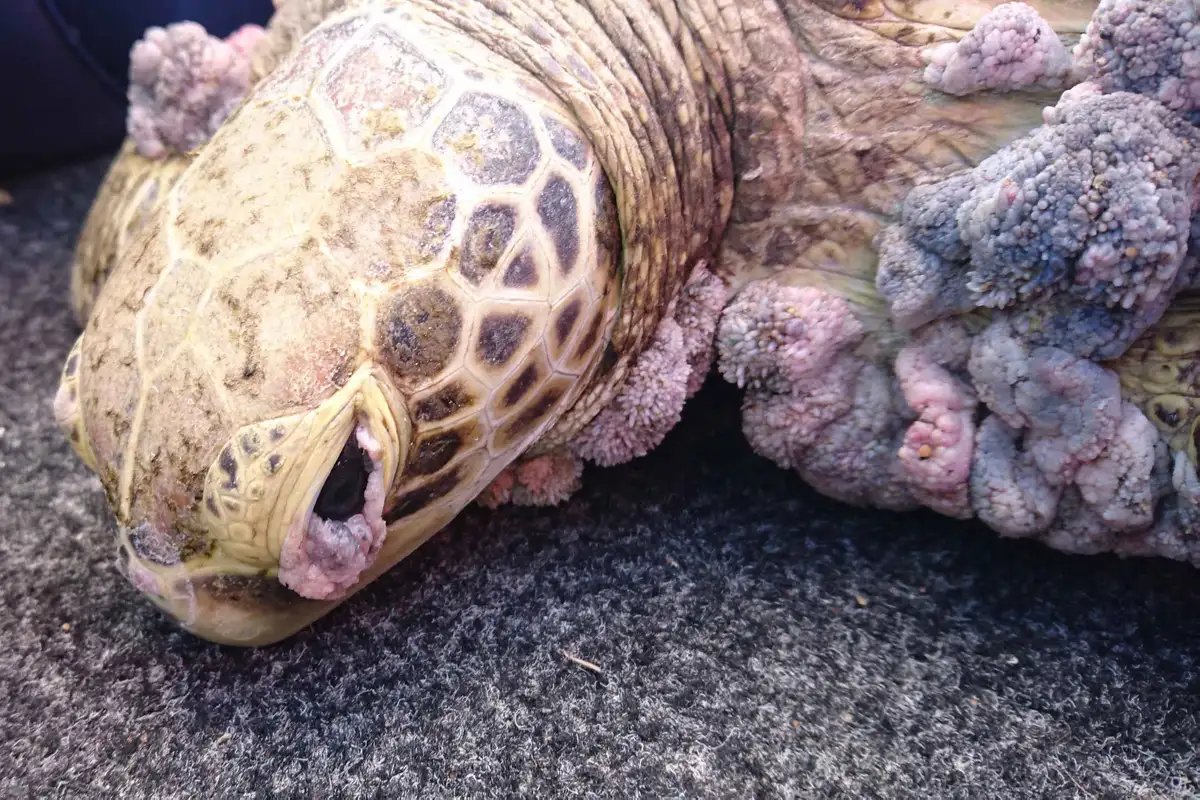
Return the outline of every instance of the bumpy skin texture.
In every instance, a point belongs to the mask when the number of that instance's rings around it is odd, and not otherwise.
[[[1053,77],[1039,86],[1033,70],[1012,81],[974,54],[1019,16],[1035,31],[1035,16],[1015,5],[991,12],[964,40],[935,49],[926,79],[951,94],[1075,84],[1041,114],[1044,124],[970,168],[949,172],[912,190],[902,204],[898,224],[884,228],[874,240],[879,256],[874,285],[887,304],[887,316],[842,341],[834,334],[860,310],[854,302],[836,306],[841,290],[811,290],[805,307],[783,286],[753,283],[726,311],[720,339],[723,375],[748,388],[744,411],[745,431],[754,449],[835,497],[857,503],[880,504],[834,465],[849,463],[896,488],[905,502],[961,518],[976,516],[1005,536],[1032,536],[1064,551],[1155,554],[1198,559],[1200,546],[1189,533],[1200,485],[1189,459],[1171,459],[1145,404],[1123,398],[1117,368],[1100,362],[1120,355],[1168,310],[1178,293],[1196,280],[1196,260],[1188,256],[1189,239],[1196,241],[1198,136],[1177,102],[1169,108],[1140,80],[1100,80],[1104,70],[1066,69],[1060,41],[1049,44]],[[872,470],[864,454],[868,419],[856,419],[858,437],[843,435],[861,379],[871,368],[880,371],[872,420],[899,420],[881,469]],[[1129,28],[1155,19],[1161,30],[1147,42],[1172,37],[1179,57],[1157,59],[1163,73],[1191,64],[1188,15],[1172,11],[1121,15],[1105,4],[1109,18],[1125,28],[1116,41],[1133,42]],[[1129,47],[1116,71],[1146,69],[1153,55]],[[894,351],[881,344],[869,358],[867,343],[899,338]],[[804,378],[808,363],[818,365],[821,381]],[[820,320],[809,334],[799,320]]]
[[[989,414],[980,427],[971,472],[971,502],[979,517],[999,532],[1012,536],[1048,535],[1075,549],[1087,530],[1142,531],[1154,522],[1154,506],[1162,491],[1153,474],[1161,467],[1165,444],[1154,427],[1137,405],[1123,400],[1116,372],[1053,347],[1027,348],[1002,316],[973,341],[967,370]]]
[[[727,294],[726,284],[701,264],[694,269],[671,313],[660,321],[656,335],[648,349],[639,355],[618,394],[570,443],[571,450],[580,457],[600,466],[613,466],[645,455],[658,445],[679,420],[685,403],[702,385],[710,369],[713,356],[713,340],[719,315]]]
[[[143,235],[144,259],[114,281],[123,295],[98,305],[109,373],[159,363],[140,349],[177,339],[126,335],[145,296],[167,310],[150,333],[179,334],[193,363],[155,372],[120,397],[105,380],[103,411],[89,411],[101,462],[111,468],[116,447],[133,452],[120,425],[135,393],[164,403],[151,381],[189,387],[215,357],[224,387],[253,379],[337,387],[365,338],[387,357],[390,382],[355,372],[355,391],[401,383],[401,398],[373,397],[368,407],[405,411],[373,422],[402,452],[385,519],[395,524],[373,570],[396,562],[405,546],[443,526],[469,495],[552,503],[576,483],[582,453],[597,463],[617,463],[648,451],[670,430],[709,357],[704,334],[716,321],[723,286],[702,279],[682,290],[689,269],[709,260],[734,291],[775,270],[804,269],[861,277],[871,240],[919,178],[976,162],[1041,119],[1040,101],[983,93],[962,103],[919,88],[924,46],[955,39],[982,6],[961,15],[941,4],[772,2],[723,4],[405,1],[355,0],[331,20],[337,2],[289,0],[253,52],[263,80],[173,190],[171,226],[187,228],[187,236]],[[843,499],[901,509],[926,503],[961,514],[974,424],[961,347],[937,345],[955,327],[940,318],[1010,297],[1022,348],[1036,343],[1034,303],[1063,303],[1141,321],[1168,300],[1171,277],[1154,246],[1168,235],[1154,222],[1178,209],[1155,207],[1142,187],[1179,189],[1178,162],[1144,161],[1147,126],[1187,139],[1153,114],[1100,113],[1113,96],[1082,92],[1056,112],[1045,130],[1068,129],[1130,175],[1104,176],[1093,189],[1145,221],[1128,280],[1103,259],[1116,218],[1087,233],[1102,249],[1079,258],[1089,285],[1073,293],[1038,275],[1020,276],[1011,257],[1041,256],[1040,227],[1020,228],[1030,197],[1011,194],[1004,175],[1020,166],[1028,182],[1076,177],[1077,143],[1045,134],[1063,158],[1017,143],[960,183],[969,217],[944,230],[941,209],[926,214],[924,245],[938,257],[894,282],[907,296],[906,324],[937,326],[906,339],[838,287],[753,284],[732,305],[722,372],[747,381],[746,435],[822,490]],[[569,364],[565,344],[553,355],[554,385],[532,397],[528,385],[546,377],[552,327],[576,320],[552,293],[529,304],[530,318],[512,319],[512,296],[494,296],[499,272],[482,285],[476,270],[380,275],[415,260],[376,258],[378,246],[423,248],[405,236],[433,228],[413,208],[463,214],[496,196],[458,177],[485,168],[527,217],[537,205],[542,245],[570,248],[571,227],[600,222],[597,251],[622,258],[579,294],[598,307],[586,357]],[[1013,393],[1013,409],[1034,466],[1059,482],[1085,476],[1066,488],[1097,507],[1097,520],[1138,493],[1139,475],[1102,460],[1112,442],[1116,461],[1141,450],[1137,419],[1102,442],[1064,408],[1104,382],[1076,361],[1102,346],[1064,346],[1050,333],[1051,352],[1026,351],[1026,388]],[[221,422],[202,446],[178,440],[177,412],[226,397],[203,388],[184,404],[143,414],[140,461],[101,479],[118,488],[126,524],[153,515],[165,531],[192,497],[205,462],[241,501],[256,491],[246,469],[272,469],[265,453],[246,451],[236,471],[199,455],[288,407],[313,417],[325,400],[312,393],[293,401],[246,389],[227,407],[245,417]],[[250,314],[199,337],[175,328],[198,285],[159,292],[157,286],[197,275],[179,264],[191,258],[238,276],[270,228],[283,257],[267,270],[290,288],[309,278],[303,311],[281,303],[266,318],[267,354],[292,356],[254,364],[228,356],[253,345],[264,280],[213,296]],[[593,180],[573,193],[573,216],[561,191],[535,198],[552,172],[571,171],[572,148],[558,149],[547,112],[578,135],[611,185],[611,198]],[[341,583],[339,540],[320,527],[304,530],[295,584]],[[465,98],[498,71],[521,98],[505,136],[477,135],[482,127],[507,124],[490,100]],[[416,177],[403,225],[370,191],[396,200],[393,181]],[[423,126],[435,151],[400,155],[388,145]],[[528,323],[528,366],[496,352]],[[454,162],[456,211],[445,211],[440,163]],[[366,336],[347,320],[384,295],[390,302],[364,316],[380,324]],[[328,273],[359,287],[314,304]],[[1112,341],[1103,322],[1075,321],[1073,331]],[[539,291],[549,292],[566,272],[541,264]],[[940,272],[967,265],[1000,288]],[[386,424],[413,417],[412,442]],[[199,521],[191,529],[202,545],[217,527]],[[451,104],[469,114],[465,125],[448,124]],[[1009,223],[1030,241],[999,242]],[[369,167],[375,178],[346,180],[342,172]],[[263,548],[229,536],[229,552]],[[305,463],[306,448],[292,443],[288,462]],[[619,283],[619,304],[607,290],[609,272]],[[320,242],[292,240],[316,226]],[[446,71],[465,84],[446,94]],[[224,518],[240,536],[251,522]],[[539,152],[526,170],[522,153],[509,147]],[[524,397],[510,415],[503,397]],[[256,167],[258,186],[239,183]],[[1042,222],[1060,212],[1047,201]],[[563,445],[577,457],[555,461]],[[1055,24],[1074,25],[1067,9]]]
[[[948,516],[967,518],[972,516],[968,487],[975,430],[974,417],[978,401],[974,391],[963,375],[971,345],[969,333],[961,323],[952,320],[936,323],[921,330],[896,358],[895,371],[906,401],[919,416],[908,428],[898,454],[916,498],[924,505]]]
[[[710,373],[715,351],[714,339],[720,315],[728,298],[728,286],[723,280],[711,272],[704,263],[696,267],[683,288],[674,316],[681,328],[684,354],[689,366],[689,374],[685,396],[690,399],[701,387]]]
[[[910,198],[914,215],[909,228],[891,225],[881,233],[877,243],[880,250],[880,264],[877,274],[878,288],[881,294],[889,300],[891,315],[895,325],[902,330],[914,330],[930,322],[969,311],[974,307],[974,301],[965,281],[934,245],[927,248],[918,243],[925,228],[918,214],[944,220],[935,231],[941,233],[954,230],[952,216],[958,206],[945,202],[921,203],[921,194],[949,193],[952,188],[927,185],[915,188]],[[954,238],[949,251],[967,255],[958,239]]]
[[[324,519],[314,513],[304,525],[302,521],[294,525],[283,542],[280,555],[279,582],[301,596],[316,599],[327,599],[340,597],[357,582],[361,575],[376,560],[387,534],[382,516],[386,500],[380,444],[361,428],[355,432],[358,443],[372,463],[364,497],[364,507],[360,512],[345,520]]]
[[[142,156],[159,158],[172,153],[188,153],[206,142],[245,97],[251,85],[251,56],[264,31],[259,26],[244,26],[224,40],[209,35],[201,25],[193,22],[181,22],[167,26],[150,28],[131,50],[128,131]]]
[[[579,456],[600,466],[613,466],[644,455],[656,446],[679,420],[686,399],[688,382],[691,371],[684,349],[682,329],[673,318],[667,317],[660,322],[656,335],[647,350],[641,353],[618,394],[571,443],[572,450]]]
[[[1099,7],[1075,50],[1076,68],[1080,75],[1094,81],[1106,92],[1131,91],[1150,97],[1171,110],[1189,117],[1193,123],[1200,123],[1200,8],[1194,0],[1101,0]]]
[[[1010,426],[997,414],[984,419],[977,432],[970,478],[971,505],[980,519],[1001,534],[1016,537],[1030,536],[1045,531],[1054,521],[1062,488],[1051,485],[1034,462],[1030,452],[1020,447],[1020,431]]]
[[[1112,363],[1152,326],[1177,314],[1170,304],[1196,280],[1196,234],[1198,141],[1192,87],[1198,66],[1196,4],[1104,1],[1081,41],[1070,80],[1080,81],[1043,112],[1044,126],[978,164],[914,189],[905,200],[900,222],[876,237],[880,255],[876,286],[888,302],[893,323],[921,338],[925,326],[981,308],[991,309],[990,322],[974,339],[967,368],[983,414],[970,464],[969,506],[987,525],[1008,536],[1034,536],[1061,550],[1084,553],[1108,551],[1199,560],[1200,542],[1190,532],[1196,524],[1193,457],[1176,449],[1190,447],[1192,414],[1178,393],[1192,395],[1191,333],[1177,322],[1144,367],[1137,356]],[[1122,374],[1134,399],[1122,396]],[[906,365],[903,354],[896,360],[898,374]]]
[[[786,392],[801,381],[823,372],[846,347],[855,345],[864,337],[865,331],[845,300],[830,293],[813,287],[785,286],[773,280],[764,280],[750,285],[734,299],[723,315],[717,339],[721,360],[720,370],[726,379],[740,387]]]
[[[1119,382],[1116,374],[1092,362],[1074,356],[1060,349],[1047,347],[1029,348],[1015,335],[1005,319],[1001,317],[973,341],[968,366],[974,385],[987,407],[1013,428],[1030,430],[1027,445],[1035,463],[1053,486],[1072,482],[1081,463],[1097,458],[1114,435],[1122,414]]]
[[[1154,522],[1154,495],[1151,477],[1159,437],[1153,425],[1135,405],[1125,402],[1122,408],[1122,416],[1113,438],[1103,453],[1094,460],[1079,467],[1075,479],[1084,501],[1097,512],[1106,525],[1120,530],[1145,528]]]
[[[569,452],[556,452],[521,460],[505,469],[476,499],[477,504],[493,509],[505,504],[524,506],[556,506],[568,500],[580,487],[584,464],[580,458]]]
[[[743,409],[743,429],[752,447],[782,467],[795,469],[801,477],[824,493],[847,502],[866,503],[899,510],[916,506],[903,471],[895,456],[906,422],[903,400],[897,401],[890,374],[858,351],[868,338],[866,329],[844,297],[810,286],[791,286],[769,279],[751,283],[735,297],[723,314],[717,337],[718,367],[725,379],[747,389]]]
[[[1050,123],[982,162],[976,169],[911,193],[902,215],[903,237],[893,230],[877,240],[882,253],[877,288],[896,308],[900,320],[920,323],[934,314],[943,293],[955,294],[964,282],[975,307],[1018,309],[1018,326],[1032,343],[1057,346],[1085,358],[1110,358],[1118,355],[1159,316],[1181,284],[1193,203],[1193,184],[1200,166],[1195,129],[1159,104],[1139,95],[1123,93],[1075,96],[1057,110]],[[913,259],[914,247],[929,251],[923,258]]]
[[[1011,91],[1037,87],[1060,88],[1068,77],[1072,66],[1071,55],[1055,31],[1032,6],[1020,1],[999,5],[983,17],[970,32],[958,42],[941,45],[928,54],[931,62],[924,75],[926,82],[941,91],[955,95],[965,95],[982,91]]]

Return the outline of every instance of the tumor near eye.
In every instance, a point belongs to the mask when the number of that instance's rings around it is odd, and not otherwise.
[[[370,463],[367,455],[352,436],[347,442],[325,481],[316,501],[314,513],[323,519],[333,521],[345,521],[362,512],[365,506],[365,496],[370,470]]]

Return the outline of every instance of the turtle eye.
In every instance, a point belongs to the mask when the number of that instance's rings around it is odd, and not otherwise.
[[[314,513],[325,520],[344,522],[363,511],[365,506],[365,496],[370,470],[369,458],[352,436],[347,442],[327,477],[314,506]]]

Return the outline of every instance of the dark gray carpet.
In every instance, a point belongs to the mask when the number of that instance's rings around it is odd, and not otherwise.
[[[273,649],[249,651],[211,646],[178,631],[126,586],[115,570],[98,484],[85,475],[52,425],[49,406],[62,358],[75,332],[65,307],[69,248],[105,165],[96,163],[8,185],[16,204],[0,211],[0,735],[0,791],[6,797],[443,797],[1177,797],[1200,790],[1200,573],[1174,563],[1066,556],[931,516],[866,513],[823,500],[748,451],[738,432],[737,395],[721,384],[709,385],[659,452],[624,468],[589,471],[585,491],[560,510],[472,511],[400,567],[314,628]],[[598,675],[564,657],[565,651],[600,666]]]

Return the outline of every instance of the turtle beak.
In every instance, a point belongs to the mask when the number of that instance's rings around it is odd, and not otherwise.
[[[341,601],[323,601],[301,597],[284,586],[275,578],[267,575],[212,574],[192,577],[183,572],[165,572],[152,562],[136,554],[128,542],[128,535],[123,531],[120,563],[121,571],[134,586],[181,627],[194,635],[217,644],[252,647],[274,644],[295,634],[335,608]]]
[[[279,582],[301,596],[316,600],[334,600],[344,595],[374,563],[388,533],[383,514],[387,488],[390,482],[385,463],[384,446],[373,436],[365,421],[360,422],[337,454],[333,464],[323,474],[323,480],[308,493],[314,498],[305,505],[289,526],[279,554]]]
[[[121,569],[130,583],[187,631],[220,644],[259,646],[281,641],[322,617],[401,558],[384,521],[384,504],[409,454],[410,427],[404,404],[382,375],[368,365],[334,396],[308,413],[253,423],[236,431],[209,468],[196,513],[167,532],[147,522],[120,527]]]

